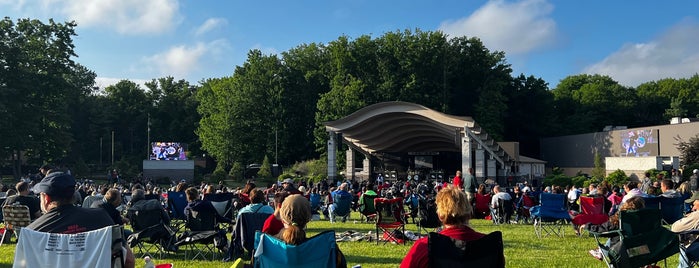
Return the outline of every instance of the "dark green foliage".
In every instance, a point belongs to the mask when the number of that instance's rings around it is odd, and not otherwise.
[[[618,170],[615,171],[609,174],[605,180],[611,185],[614,186],[620,186],[620,187],[627,183],[629,179],[627,175],[626,175],[624,171],[618,169]]]
[[[263,161],[257,174],[258,177],[264,180],[269,180],[272,178],[271,165],[269,158],[265,156]]]

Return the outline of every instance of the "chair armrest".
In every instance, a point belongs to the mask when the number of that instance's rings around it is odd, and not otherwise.
[[[619,230],[614,230],[603,232],[595,232],[588,229],[588,232],[594,236],[601,237],[605,237],[607,238],[619,236],[621,235],[621,231]]]
[[[678,232],[672,232],[679,235],[688,235],[699,234],[699,229],[695,229],[693,230],[689,230]]]

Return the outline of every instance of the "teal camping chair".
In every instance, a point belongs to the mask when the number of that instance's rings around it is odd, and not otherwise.
[[[257,232],[255,236],[255,248],[253,264],[255,268],[273,268],[277,267],[300,268],[321,268],[336,267],[337,255],[335,237],[335,232],[331,230],[322,232],[299,245],[290,245],[274,237],[264,233]]]

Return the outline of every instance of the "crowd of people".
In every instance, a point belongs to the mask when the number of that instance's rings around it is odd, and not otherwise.
[[[390,199],[396,197],[402,197],[412,217],[419,216],[415,212],[431,200],[442,228],[440,233],[458,240],[469,241],[485,236],[469,227],[469,219],[493,217],[502,200],[512,201],[516,215],[514,222],[529,222],[528,209],[536,205],[537,195],[546,192],[566,195],[572,219],[579,210],[579,196],[604,196],[604,212],[610,216],[608,223],[594,225],[585,223],[573,226],[577,232],[586,229],[599,231],[618,228],[618,212],[628,209],[638,209],[644,206],[642,197],[657,196],[687,199],[687,211],[699,210],[699,195],[691,194],[697,190],[697,170],[690,181],[677,180],[674,176],[668,179],[646,180],[649,174],[638,182],[629,182],[621,188],[604,182],[580,189],[574,186],[532,187],[525,180],[510,188],[492,184],[477,184],[471,169],[463,176],[458,170],[452,180],[389,181],[385,180],[360,181],[348,180],[332,184],[325,180],[316,183],[288,178],[280,182],[260,187],[250,180],[242,187],[231,189],[221,182],[214,184],[203,182],[197,185],[189,185],[185,180],[163,188],[150,181],[125,184],[121,180],[108,184],[96,184],[88,180],[76,181],[70,174],[48,168],[42,170],[43,179],[39,181],[20,181],[11,189],[7,189],[4,204],[22,204],[28,206],[33,221],[28,228],[44,232],[73,233],[88,231],[115,224],[130,225],[132,230],[143,229],[137,215],[146,211],[158,216],[163,228],[155,231],[163,249],[178,252],[177,231],[170,227],[172,212],[168,204],[168,192],[186,193],[187,205],[183,212],[188,219],[199,214],[214,215],[217,223],[234,223],[236,217],[246,213],[260,213],[269,215],[263,225],[262,232],[272,235],[289,244],[297,245],[308,239],[305,228],[310,220],[324,217],[332,222],[336,219],[345,220],[339,200],[347,199],[351,210],[361,210],[366,195]],[[419,238],[403,260],[401,267],[425,267],[427,240]],[[232,205],[236,213],[228,217],[219,214],[211,203],[204,196],[219,193],[232,193],[236,198]],[[673,232],[699,227],[699,212],[693,212],[673,226]],[[226,229],[218,229],[219,250],[228,253],[225,260],[232,260]],[[338,267],[346,267],[346,261],[338,246]],[[134,255],[129,248],[127,264],[134,265]],[[126,229],[126,236],[146,235]],[[590,252],[599,258],[600,252]],[[692,250],[699,251],[699,246],[694,246]]]

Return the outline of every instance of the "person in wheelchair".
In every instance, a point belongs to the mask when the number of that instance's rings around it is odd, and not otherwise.
[[[437,214],[444,227],[440,232],[440,234],[459,240],[466,241],[471,241],[479,239],[486,235],[475,231],[469,225],[473,209],[464,192],[452,186],[449,186],[439,191],[436,196]],[[401,268],[422,267],[428,267],[429,260],[428,249],[428,237],[423,237],[415,242],[404,258],[400,266]]]
[[[678,220],[672,224],[671,231],[677,233],[696,230],[699,229],[699,192],[696,192],[688,199],[684,202],[692,204],[692,212],[688,214],[683,218]],[[699,260],[699,242],[695,242],[699,238],[699,234],[687,234],[682,236],[681,242],[683,246],[680,247],[679,262],[678,268],[692,267],[690,262]]]
[[[290,195],[285,198],[279,210],[279,216],[284,226],[284,228],[275,236],[289,245],[299,245],[307,240],[306,233],[306,225],[311,219],[310,201],[301,195]],[[346,268],[347,264],[346,260],[338,246],[337,249],[337,254],[336,267],[341,268]]]
[[[619,211],[630,210],[637,210],[645,208],[645,203],[642,197],[638,196],[633,196],[623,203],[617,213],[611,216],[608,221],[604,222],[603,224],[582,226],[579,228],[586,228],[590,231],[600,233],[616,230],[620,229]],[[614,236],[607,240],[606,245],[608,247],[614,247],[614,245],[619,244],[620,240],[620,236]],[[588,251],[592,256],[598,259],[602,259],[603,255],[599,248]]]

